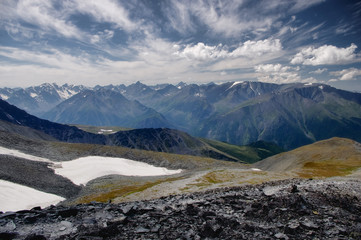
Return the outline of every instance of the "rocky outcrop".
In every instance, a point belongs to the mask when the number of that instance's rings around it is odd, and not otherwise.
[[[0,214],[0,239],[178,239],[325,239],[361,239],[361,193],[356,190],[361,188],[361,182],[357,180],[338,181],[324,180],[287,180],[259,185],[214,190],[202,193],[172,196],[150,201],[131,202],[114,205],[110,203],[106,204],[96,203],[69,207],[53,206],[46,209],[35,208],[31,210],[5,213]]]

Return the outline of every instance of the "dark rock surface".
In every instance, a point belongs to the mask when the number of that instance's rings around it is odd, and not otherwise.
[[[106,204],[96,203],[66,207],[51,207],[42,210],[38,208],[30,210],[0,214],[0,239],[361,239],[361,194],[359,190],[361,185],[359,180],[342,180],[337,181],[325,180],[286,180],[259,185],[222,189],[199,193],[166,197],[150,201],[133,202],[118,204]]]
[[[43,162],[31,161],[24,159],[12,156],[2,155],[0,153],[0,179],[9,181],[26,186],[34,188],[41,191],[58,195],[63,197],[68,198],[72,197],[79,193],[81,187],[76,185],[68,179],[54,173],[54,169],[48,167],[50,163]]]

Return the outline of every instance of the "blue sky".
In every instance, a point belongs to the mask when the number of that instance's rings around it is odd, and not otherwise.
[[[88,86],[114,84],[129,84],[139,81],[151,85],[159,83],[177,83],[181,81],[189,83],[199,83],[237,81],[259,81],[277,83],[306,82],[320,82],[351,90],[361,91],[361,2],[348,0],[229,0],[225,1],[179,0],[136,0],[130,1],[114,0],[0,0],[0,87],[23,87],[40,84],[46,82],[81,84]]]

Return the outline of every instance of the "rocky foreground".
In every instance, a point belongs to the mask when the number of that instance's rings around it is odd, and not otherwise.
[[[171,196],[149,201],[133,202],[118,204],[109,204],[95,203],[70,207],[58,206],[53,206],[46,209],[35,208],[31,210],[4,213],[0,213],[0,239],[178,239],[317,239],[361,239],[361,180],[298,180],[294,179],[263,184],[213,190],[207,192],[184,195]]]

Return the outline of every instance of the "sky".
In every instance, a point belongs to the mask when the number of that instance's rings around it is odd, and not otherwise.
[[[118,84],[128,85],[139,81],[148,85],[167,83],[175,84],[181,82],[203,84],[211,82],[220,83],[232,81],[259,81],[273,83],[285,83],[302,82],[323,83],[353,91],[361,91],[361,2],[348,0],[176,0],[7,0],[0,0],[0,87],[24,87],[38,85],[44,83],[71,84],[88,86]]]

